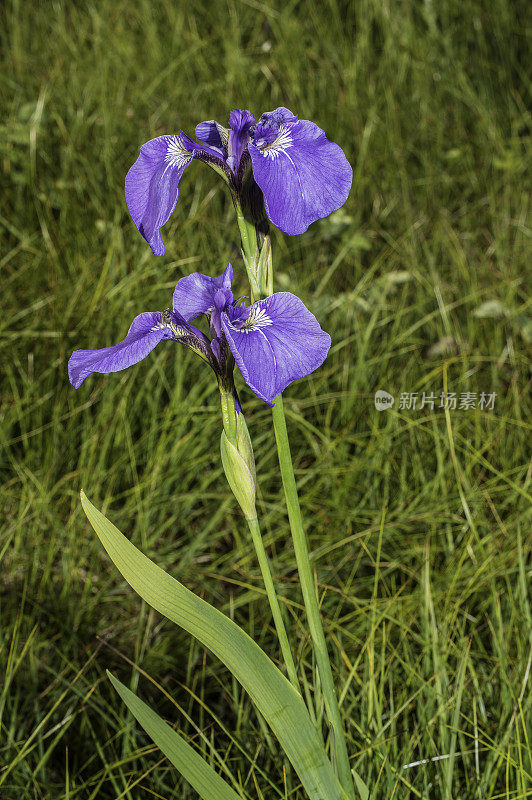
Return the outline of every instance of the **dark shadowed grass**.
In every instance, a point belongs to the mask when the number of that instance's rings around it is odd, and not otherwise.
[[[146,554],[242,625],[275,659],[279,655],[252,547],[220,468],[218,390],[202,365],[170,342],[127,373],[92,378],[76,393],[68,384],[65,365],[73,348],[109,345],[121,338],[137,312],[165,308],[176,280],[194,269],[218,275],[230,258],[238,272],[236,291],[246,291],[230,200],[215,175],[197,163],[184,175],[178,209],[164,230],[167,256],[154,258],[128,218],[123,197],[123,179],[144,140],[214,117],[224,122],[231,106],[248,107],[259,113],[282,104],[315,121],[346,150],[356,176],[346,208],[297,238],[274,235],[277,287],[298,292],[334,338],[324,368],[288,389],[285,402],[300,493],[354,765],[378,798],[519,799],[531,796],[531,691],[529,378],[526,348],[532,336],[525,280],[530,254],[528,152],[530,125],[524,2],[310,2],[267,5],[261,2],[21,2],[11,0],[0,11],[0,176],[2,417],[0,681],[0,797],[72,800],[194,796],[127,715],[104,675],[110,667],[189,737],[221,769],[224,762],[247,798],[304,798],[269,732],[239,687],[213,657],[139,601],[110,564],[80,510],[80,487]],[[314,671],[283,505],[269,410],[242,386],[242,396],[257,457],[264,533],[284,601],[300,672],[317,719],[323,719],[322,696],[311,692]],[[494,409],[440,409],[440,392],[496,393]],[[378,413],[372,401],[377,388],[395,395],[394,409]],[[416,409],[399,408],[401,392],[418,393]],[[435,406],[420,408],[422,393],[435,393]]]

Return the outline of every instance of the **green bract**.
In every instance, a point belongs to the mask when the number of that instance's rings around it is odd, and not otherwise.
[[[236,499],[239,504],[246,519],[249,520],[256,517],[255,499],[256,493],[255,482],[246,462],[235,445],[231,443],[226,435],[225,431],[221,432],[221,455],[223,468],[231,489]]]

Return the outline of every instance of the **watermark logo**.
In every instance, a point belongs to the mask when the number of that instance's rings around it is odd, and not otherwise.
[[[427,407],[432,411],[436,408],[454,410],[465,410],[478,409],[487,411],[494,410],[495,402],[497,395],[495,392],[463,392],[458,395],[456,392],[442,392],[436,394],[432,392],[402,392],[399,399],[398,410],[420,410]]]
[[[395,400],[393,396],[389,393],[383,390],[377,390],[374,397],[374,403],[377,410],[382,411],[390,409],[393,405]]]
[[[463,392],[459,394],[455,392],[431,392],[401,392],[398,399],[397,410],[402,411],[422,410],[426,408],[430,410],[441,409],[447,409],[451,411],[458,410],[464,411],[478,409],[484,411],[494,411],[497,396],[496,392]],[[374,395],[375,408],[379,411],[390,410],[393,406],[396,398],[388,392],[380,389]]]

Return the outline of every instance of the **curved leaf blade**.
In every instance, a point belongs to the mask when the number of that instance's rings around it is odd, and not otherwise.
[[[336,776],[301,696],[256,643],[235,623],[208,603],[197,596],[155,564],[133,545],[81,492],[81,502],[88,519],[113,562],[133,589],[152,607],[190,633],[221,660],[239,681],[272,729],[299,777],[311,800],[348,800]]]
[[[142,727],[164,754],[196,791],[203,800],[242,800],[242,795],[236,793],[215,771],[182,736],[175,731],[154,711],[136,695],[123,685],[117,678],[107,671],[108,677],[125,704]]]

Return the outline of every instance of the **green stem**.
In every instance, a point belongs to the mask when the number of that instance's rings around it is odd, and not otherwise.
[[[237,219],[237,222],[242,242],[242,248],[247,258],[252,261],[256,250],[255,237],[255,228],[247,222],[243,214],[242,209],[239,203],[235,203]]]
[[[273,617],[283,657],[287,670],[290,681],[296,690],[301,694],[301,690],[295,665],[273,581],[268,558],[266,553],[259,526],[258,519],[256,518],[247,520],[252,537]]]
[[[297,673],[273,580],[268,559],[262,538],[253,500],[250,508],[247,502],[242,506],[242,500],[248,499],[246,492],[239,496],[238,481],[232,484],[235,474],[240,474],[244,481],[252,481],[257,485],[252,447],[243,416],[238,419],[234,394],[225,390],[220,385],[220,394],[224,434],[229,443],[238,453],[241,460],[240,466],[233,472],[234,464],[224,465],[226,476],[240,505],[248,523],[275,625],[284,661],[290,681],[296,690],[301,694]],[[229,475],[226,471],[231,466]],[[224,456],[222,451],[222,461],[224,461]]]
[[[250,284],[251,297],[251,301],[254,302],[260,297],[260,289],[255,272],[255,259],[257,252],[257,236],[255,226],[245,219],[240,203],[233,197],[236,214],[238,227],[240,233],[245,264]]]
[[[328,651],[322,624],[313,576],[310,564],[308,545],[303,525],[292,462],[282,399],[281,394],[276,400],[272,413],[282,479],[300,582],[323,693],[327,715],[333,730],[336,761],[340,782],[348,797],[354,799],[354,790],[343,725],[335,689]]]
[[[327,715],[332,727],[337,770],[341,785],[350,800],[355,800],[354,786],[348,755],[344,729],[334,685],[333,676],[319,609],[310,562],[308,546],[302,520],[289,443],[282,399],[280,394],[272,410],[274,427],[281,473],[299,577],[324,698]],[[257,239],[252,236],[249,223],[244,220],[240,205],[235,203],[238,223],[244,251],[247,271],[250,278],[252,301],[257,298],[258,281],[253,269],[257,254]],[[270,253],[269,268],[265,287],[269,295],[273,292],[273,266]]]

